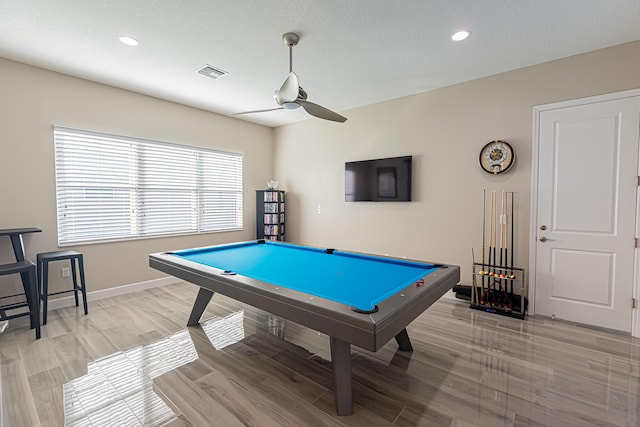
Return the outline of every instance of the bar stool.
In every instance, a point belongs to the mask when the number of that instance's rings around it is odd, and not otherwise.
[[[44,253],[37,254],[38,286],[43,309],[43,325],[46,325],[47,321],[48,296],[61,294],[70,292],[74,292],[75,300],[75,306],[79,307],[78,290],[82,293],[84,312],[87,316],[88,311],[84,270],[82,253],[72,250],[63,250]],[[48,294],[48,272],[49,262],[69,260],[71,265],[71,269],[73,284],[73,289]],[[76,259],[78,262],[78,266],[80,277],[80,286],[78,283],[76,273]]]
[[[0,306],[0,319],[5,320],[11,319],[23,316],[30,316],[30,325],[31,329],[36,329],[36,339],[40,339],[41,335],[40,328],[38,290],[36,276],[36,266],[28,260],[13,263],[0,265],[0,276],[12,274],[21,274],[26,302],[12,303]],[[7,315],[5,312],[23,307],[29,307],[27,312],[11,315]],[[20,294],[7,296],[2,298],[18,297]]]

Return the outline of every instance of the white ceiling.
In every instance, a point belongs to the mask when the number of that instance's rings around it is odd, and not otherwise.
[[[349,117],[345,110],[622,43],[640,39],[640,0],[361,0],[341,1],[319,0],[54,0],[0,0],[0,56],[6,58],[227,115],[237,112],[278,107],[272,97],[288,74],[288,48],[280,41],[283,33],[291,31],[301,34],[301,40],[293,52],[293,66],[311,101]],[[311,118],[302,109],[234,116],[263,125],[277,126]],[[214,81],[195,72],[206,63],[222,69],[230,74]],[[460,27],[473,31],[469,40],[456,43],[449,38]],[[120,35],[130,35],[141,42],[136,48],[124,45],[117,40]],[[328,127],[342,124],[327,121]]]

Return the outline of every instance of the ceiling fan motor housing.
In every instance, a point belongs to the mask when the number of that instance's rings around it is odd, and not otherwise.
[[[289,47],[289,74],[282,85],[279,90],[275,91],[274,98],[276,102],[280,107],[275,109],[251,111],[247,113],[270,111],[281,109],[285,109],[292,110],[301,107],[308,113],[313,116],[326,120],[339,122],[343,122],[348,119],[330,110],[311,102],[307,101],[307,93],[303,88],[299,86],[297,75],[293,72],[292,59],[292,55],[293,47],[297,45],[300,39],[299,35],[295,33],[285,33],[282,37],[283,42]]]

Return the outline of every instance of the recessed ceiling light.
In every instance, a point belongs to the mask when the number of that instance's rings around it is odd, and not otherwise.
[[[458,31],[450,38],[454,41],[461,41],[466,39],[470,36],[471,32],[467,30],[461,30],[459,31]]]
[[[136,46],[140,43],[137,40],[131,37],[127,36],[120,36],[119,39],[122,43],[131,46]]]

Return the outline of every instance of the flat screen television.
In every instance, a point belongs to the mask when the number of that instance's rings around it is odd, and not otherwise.
[[[357,161],[345,163],[345,201],[349,202],[362,201],[374,201],[378,202],[385,201],[411,201],[412,173],[412,156],[399,157]]]

